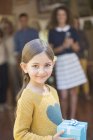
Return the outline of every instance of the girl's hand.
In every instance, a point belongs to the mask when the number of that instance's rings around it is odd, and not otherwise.
[[[63,132],[65,131],[62,131],[57,133],[53,136],[53,140],[76,140],[72,138],[63,138],[59,136],[65,133]]]

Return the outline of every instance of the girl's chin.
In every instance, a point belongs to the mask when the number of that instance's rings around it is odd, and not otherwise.
[[[50,76],[43,78],[37,78],[36,77],[35,82],[39,84],[44,84],[47,80],[49,77]]]
[[[39,84],[44,84],[46,82],[46,78],[45,80],[37,80],[36,82]]]
[[[35,81],[39,84],[43,84],[47,81],[46,80],[44,81]]]

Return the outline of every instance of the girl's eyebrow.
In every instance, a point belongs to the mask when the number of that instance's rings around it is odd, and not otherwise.
[[[31,63],[34,64],[40,64],[38,63]]]
[[[51,64],[53,62],[48,62],[45,64]]]
[[[47,62],[44,64],[51,64],[53,62]],[[32,66],[34,64],[41,64],[39,63],[35,63],[37,62],[33,63],[32,62]]]

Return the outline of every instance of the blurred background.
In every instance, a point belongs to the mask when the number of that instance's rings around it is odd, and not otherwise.
[[[18,49],[17,43],[18,39],[18,38],[15,37],[18,31],[27,24],[29,25],[26,25],[37,30],[40,38],[46,41],[48,41],[48,26],[51,16],[52,11],[57,7],[64,4],[70,9],[73,18],[77,20],[77,24],[79,24],[79,29],[84,32],[84,38],[83,43],[85,43],[85,47],[84,54],[86,57],[83,58],[83,64],[81,63],[82,67],[83,67],[88,78],[88,85],[85,85],[85,91],[81,88],[80,88],[78,96],[78,100],[76,116],[75,119],[77,119],[81,121],[87,121],[88,123],[88,140],[93,140],[93,0],[0,0],[0,79],[0,132],[0,140],[13,140],[13,127],[15,118],[16,102],[16,96],[18,92],[21,87],[22,83],[20,72],[19,63],[18,63],[20,59],[17,54],[22,52]],[[48,82],[52,85],[55,86],[55,80],[54,75],[52,75]],[[26,15],[27,17],[26,21],[23,21],[26,19],[20,19],[20,14]],[[21,39],[21,43],[25,41]],[[22,38],[25,38],[24,34]],[[86,93],[84,95],[84,92],[88,92]],[[87,43],[87,48],[86,46]]]

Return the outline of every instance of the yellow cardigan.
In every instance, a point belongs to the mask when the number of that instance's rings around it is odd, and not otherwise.
[[[41,95],[37,93],[33,93],[31,90],[32,89],[24,89],[24,90],[18,102],[16,116],[16,118],[14,126],[14,139],[17,140],[52,140],[52,137],[56,132],[57,125],[61,123],[62,121],[62,117],[59,102],[57,93],[55,89],[50,86],[49,85],[50,90],[50,94],[46,95]]]

